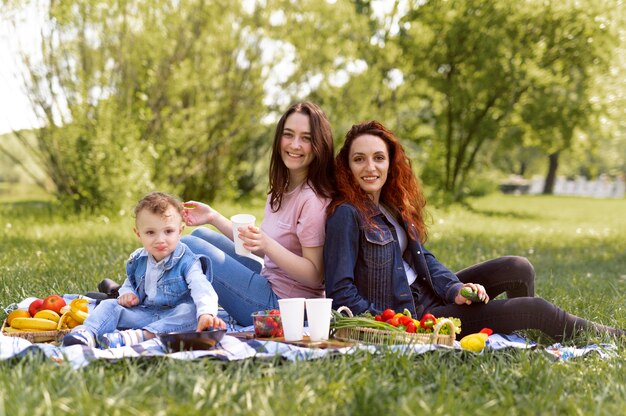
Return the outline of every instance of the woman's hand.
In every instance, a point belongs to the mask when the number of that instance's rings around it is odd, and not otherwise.
[[[266,252],[266,248],[270,238],[265,236],[265,234],[261,232],[260,228],[252,225],[247,227],[238,227],[239,236],[243,242],[244,247],[257,255],[262,255]]]
[[[124,307],[130,307],[135,306],[139,304],[139,298],[133,293],[126,293],[118,297],[118,304]]]
[[[489,301],[489,297],[486,292],[485,288],[481,284],[467,283],[462,286],[467,287],[477,294],[478,298],[484,303],[486,303]],[[473,302],[461,295],[459,289],[459,293],[455,296],[455,303],[460,305],[465,304],[469,305]]]
[[[202,314],[198,319],[198,323],[196,331],[201,331],[211,329],[226,329],[226,325],[223,320],[210,314]]]
[[[185,223],[189,226],[197,226],[207,224],[212,224],[217,213],[217,212],[208,205],[200,202],[192,201],[188,201],[183,204],[183,209],[182,216]]]

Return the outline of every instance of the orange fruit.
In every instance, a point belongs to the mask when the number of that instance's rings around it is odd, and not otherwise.
[[[15,318],[22,317],[26,318],[30,317],[30,313],[26,310],[22,309],[17,309],[10,312],[6,319],[8,325],[10,326],[13,319]]]
[[[66,323],[68,327],[69,328],[71,329],[79,325],[79,322],[70,317],[67,317]]]

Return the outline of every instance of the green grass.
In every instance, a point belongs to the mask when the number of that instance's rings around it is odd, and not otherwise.
[[[205,360],[182,362],[166,359],[125,360],[114,363],[98,361],[78,371],[39,356],[0,362],[0,415],[96,414],[107,415],[170,415],[211,414],[230,415],[324,414],[340,415],[369,414],[502,414],[513,415],[560,414],[623,414],[626,409],[626,342],[618,340],[618,358],[603,360],[593,356],[556,364],[540,352],[515,350],[480,355],[458,352],[438,352],[415,356],[361,353],[298,363],[250,360],[228,363]],[[453,271],[496,256],[513,254],[527,256],[535,266],[537,293],[571,312],[612,325],[626,327],[626,200],[601,200],[570,198],[496,195],[472,201],[469,206],[434,210],[428,247]],[[44,296],[50,292],[79,293],[96,289],[97,282],[106,277],[121,281],[124,261],[137,244],[131,230],[132,222],[128,217],[78,218],[64,215],[44,201],[13,198],[0,201],[0,306],[4,306],[28,296]],[[245,211],[262,218],[262,205],[239,207],[226,204],[218,206],[227,215]],[[584,342],[609,341],[600,337],[578,340]]]

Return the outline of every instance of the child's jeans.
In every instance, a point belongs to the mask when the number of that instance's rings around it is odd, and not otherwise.
[[[168,308],[140,305],[128,308],[119,305],[117,299],[103,300],[91,313],[83,325],[98,337],[103,334],[126,329],[143,329],[155,334],[173,332],[183,332],[196,330],[197,326],[196,308],[193,302],[182,303],[174,307]]]

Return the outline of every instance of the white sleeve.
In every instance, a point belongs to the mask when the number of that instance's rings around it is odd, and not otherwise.
[[[187,284],[190,289],[192,298],[195,304],[197,312],[197,317],[204,314],[210,314],[217,317],[218,307],[218,296],[211,284],[207,279],[205,274],[204,274],[199,260],[197,260],[189,269],[185,277]]]
[[[130,283],[129,279],[127,277],[118,291],[118,295],[121,296],[125,294],[130,293],[135,294],[133,295],[138,296],[138,294],[134,289]]]

